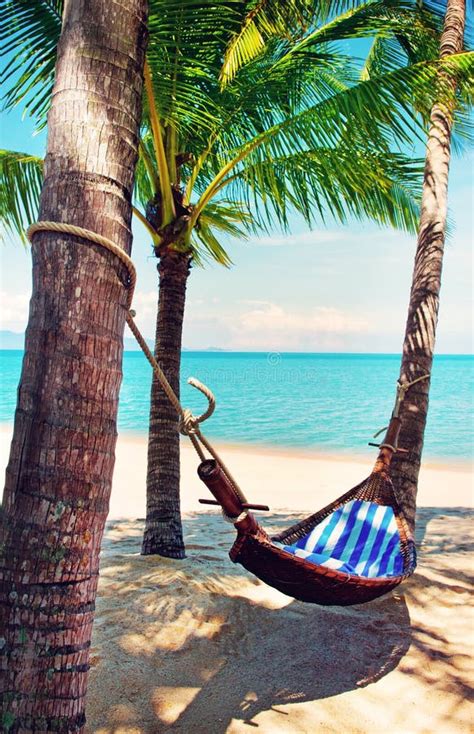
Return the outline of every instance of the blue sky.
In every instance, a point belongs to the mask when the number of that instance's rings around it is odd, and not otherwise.
[[[291,235],[282,235],[278,230],[259,239],[252,237],[249,241],[227,240],[227,247],[235,265],[229,271],[217,265],[193,269],[189,282],[183,345],[194,350],[215,347],[234,350],[281,351],[400,352],[404,329],[416,238],[392,230],[380,229],[370,223],[328,224],[308,232],[303,222],[295,217]],[[437,347],[438,353],[470,353],[472,349],[472,251],[473,211],[472,188],[473,157],[472,153],[452,160],[449,197],[452,231],[446,250]],[[1,249],[0,328],[20,332],[26,326],[31,280],[30,254],[19,243],[7,238]],[[133,257],[138,270],[138,284],[134,303],[139,324],[147,337],[153,337],[157,297],[156,261],[151,255],[151,247],[145,230],[138,224],[134,229]],[[14,112],[2,116],[0,147],[44,155],[45,133],[33,137],[31,123]]]

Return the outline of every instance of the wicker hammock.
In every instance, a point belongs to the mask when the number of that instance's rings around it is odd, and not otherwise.
[[[215,460],[202,461],[198,469],[198,475],[212,493],[227,516],[233,519],[238,535],[230,553],[231,560],[239,563],[266,583],[286,594],[302,601],[326,605],[352,605],[370,601],[390,591],[413,573],[416,565],[416,555],[414,542],[403,513],[396,499],[390,475],[390,463],[392,455],[396,452],[400,421],[399,416],[393,416],[373,470],[369,477],[326,507],[277,535],[270,537],[247,509],[257,506],[242,502],[227,475]],[[291,546],[307,536],[341,508],[346,507],[355,500],[374,504],[384,508],[391,508],[398,533],[396,540],[399,546],[401,569],[396,575],[386,575],[370,577],[335,569],[289,552],[284,547]]]

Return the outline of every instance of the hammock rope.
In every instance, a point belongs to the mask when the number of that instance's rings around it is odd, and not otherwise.
[[[71,235],[98,245],[115,255],[128,271],[128,281],[125,285],[127,294],[127,304],[126,321],[137,342],[151,366],[163,390],[179,416],[180,422],[180,432],[189,438],[201,461],[205,461],[205,455],[200,444],[206,448],[209,453],[218,464],[228,479],[236,495],[242,504],[249,504],[246,497],[235,479],[221,457],[206,437],[201,432],[200,425],[213,414],[216,403],[215,396],[207,386],[195,378],[189,378],[188,383],[204,394],[208,401],[208,407],[204,413],[199,416],[195,416],[190,409],[183,407],[158,362],[149,348],[143,336],[134,320],[136,313],[131,307],[137,278],[135,266],[132,260],[124,250],[111,240],[90,230],[71,224],[43,220],[36,222],[29,227],[26,234],[30,242],[36,233],[45,231]],[[233,524],[242,520],[249,514],[246,509],[237,516],[229,516],[222,510],[224,519]]]
[[[429,378],[431,374],[425,374],[409,382],[403,382],[397,381],[397,388],[395,405],[392,414],[392,418],[398,418],[401,405],[404,400],[409,389],[414,385],[419,382]],[[405,450],[393,446],[387,443],[381,444],[368,444],[382,447],[386,447],[390,449],[395,453],[397,450],[403,453]],[[381,434],[388,429],[388,425],[387,425],[377,431],[373,436],[373,438],[377,438]]]
[[[136,281],[135,265],[125,251],[109,239],[82,227],[50,221],[41,221],[31,225],[26,234],[31,242],[36,233],[46,231],[69,235],[98,245],[114,255],[127,270],[128,276],[123,284],[127,290],[126,321],[152,368],[156,377],[178,416],[180,432],[189,438],[200,459],[198,475],[216,499],[199,501],[220,506],[224,519],[233,524],[237,531],[237,537],[229,554],[232,561],[239,563],[266,583],[299,600],[319,604],[351,605],[369,601],[387,593],[412,574],[416,566],[416,551],[413,537],[395,493],[389,471],[392,455],[406,450],[398,447],[398,438],[401,426],[400,407],[409,389],[418,382],[430,378],[426,373],[409,382],[404,379],[397,382],[396,401],[383,443],[371,444],[379,448],[378,457],[370,475],[359,484],[322,509],[271,538],[248,510],[268,510],[268,506],[249,503],[234,477],[218,453],[201,431],[201,424],[213,414],[216,403],[212,390],[193,377],[188,382],[208,399],[208,408],[198,417],[182,405],[134,320],[136,314],[131,308]],[[354,548],[355,531],[359,538]],[[212,460],[206,459],[206,452],[211,456]]]

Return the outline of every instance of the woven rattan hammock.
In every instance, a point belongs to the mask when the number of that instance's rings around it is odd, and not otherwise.
[[[270,585],[299,600],[327,605],[349,605],[369,601],[390,591],[414,571],[416,563],[415,547],[411,533],[395,496],[390,476],[390,464],[393,454],[397,452],[400,427],[399,408],[407,390],[412,384],[429,376],[424,375],[407,384],[399,384],[396,403],[384,441],[380,446],[377,460],[370,476],[331,504],[276,536],[270,537],[248,510],[269,510],[266,506],[250,504],[222,459],[201,432],[200,424],[214,412],[215,400],[210,390],[193,378],[188,381],[206,395],[210,404],[205,413],[197,418],[183,408],[134,322],[134,312],[130,309],[136,277],[133,263],[123,250],[106,238],[88,230],[70,224],[44,221],[32,225],[28,231],[29,239],[38,231],[52,231],[70,235],[103,247],[113,254],[128,270],[128,296],[126,320],[154,371],[163,389],[180,417],[182,433],[189,437],[201,460],[198,475],[214,496],[216,500],[201,500],[205,503],[219,504],[226,519],[235,525],[237,537],[229,556]],[[213,459],[206,459],[204,449],[211,455]]]
[[[401,422],[397,412],[409,385],[399,386],[396,405],[384,441],[380,446],[377,460],[371,473],[366,479],[327,506],[277,535],[270,537],[248,510],[269,508],[248,503],[236,489],[231,478],[216,460],[203,461],[198,468],[198,475],[215,497],[215,502],[222,506],[224,514],[234,522],[238,535],[230,553],[231,560],[239,563],[269,585],[298,600],[325,605],[351,605],[370,601],[388,592],[413,573],[416,565],[415,546],[411,532],[396,498],[390,475],[391,458],[398,449],[398,438]],[[329,542],[335,533],[337,542]],[[202,500],[206,505],[213,501]]]

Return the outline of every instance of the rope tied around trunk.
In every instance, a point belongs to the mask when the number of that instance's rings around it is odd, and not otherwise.
[[[406,394],[411,387],[421,381],[428,379],[431,375],[429,373],[420,376],[409,382],[405,381],[403,382],[397,380],[397,394],[396,401],[393,413],[394,417],[398,417],[399,411],[402,403],[406,396]]]
[[[128,276],[128,282],[124,284],[127,292],[127,302],[126,321],[136,340],[150,364],[163,390],[179,416],[179,427],[182,434],[188,436],[201,461],[205,460],[205,455],[201,445],[206,448],[228,478],[241,502],[246,503],[247,499],[237,483],[217,452],[201,432],[199,425],[212,415],[215,409],[216,402],[214,394],[208,387],[195,378],[189,378],[188,383],[204,394],[208,401],[208,406],[205,412],[199,416],[195,416],[191,410],[183,407],[157,360],[149,348],[134,320],[136,313],[131,307],[137,278],[134,264],[132,260],[124,250],[111,240],[90,230],[74,225],[51,221],[40,221],[31,225],[26,232],[27,238],[31,242],[34,235],[39,232],[46,231],[69,235],[97,244],[117,257],[127,270]],[[223,510],[224,519],[233,523],[241,521],[249,513],[245,510],[236,518],[228,517]]]
[[[430,377],[430,373],[418,377],[409,382],[406,381],[402,382],[398,379],[397,384],[396,399],[394,408],[392,414],[392,418],[398,417],[401,405],[404,400],[409,389],[418,382],[428,379]],[[372,437],[376,438],[389,427],[385,426],[378,430]],[[389,447],[391,448],[395,451],[394,447]]]

